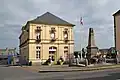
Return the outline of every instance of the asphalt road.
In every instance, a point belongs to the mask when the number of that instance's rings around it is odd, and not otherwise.
[[[0,80],[120,80],[120,69],[106,70],[99,71],[83,72],[56,72],[44,73],[40,73],[29,70],[26,70],[19,67],[0,67]]]

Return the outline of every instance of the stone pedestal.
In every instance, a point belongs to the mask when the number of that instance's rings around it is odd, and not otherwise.
[[[87,49],[87,57],[90,56],[90,58],[91,58],[97,55],[98,49],[98,47],[92,47],[88,46]]]

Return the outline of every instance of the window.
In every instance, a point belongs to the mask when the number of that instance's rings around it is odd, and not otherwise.
[[[40,49],[40,46],[36,46],[36,49]]]
[[[66,45],[64,48],[64,53],[68,52],[68,47]]]
[[[63,32],[64,38],[66,42],[68,39],[68,29],[66,27]]]
[[[55,40],[55,31],[56,31],[54,27],[52,27],[50,31],[50,36],[52,40]]]
[[[68,50],[67,50],[65,51],[64,52],[64,57],[65,61],[69,61],[69,59]]]
[[[37,29],[41,29],[41,27],[39,26],[37,26]]]
[[[51,33],[51,38],[54,39],[55,37],[55,33]]]
[[[67,45],[66,47],[65,45],[64,49],[68,49]]]
[[[36,51],[36,58],[39,59],[40,59],[40,51]]]
[[[40,39],[40,33],[37,33],[36,38],[39,39]]]
[[[41,47],[37,45],[36,48],[36,58],[39,59],[40,59],[40,49]]]
[[[63,30],[68,31],[68,29],[66,28]]]

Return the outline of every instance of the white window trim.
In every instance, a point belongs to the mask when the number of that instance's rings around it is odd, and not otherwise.
[[[39,51],[36,51],[36,59],[40,59],[41,57],[40,58],[41,53],[40,49]]]

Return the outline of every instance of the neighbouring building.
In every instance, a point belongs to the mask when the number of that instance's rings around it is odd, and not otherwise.
[[[16,48],[7,48],[5,49],[0,49],[0,64],[7,64],[8,57],[9,55],[12,56],[17,56],[18,52],[17,54]]]
[[[37,17],[37,18],[30,21],[27,21],[26,25],[22,27],[22,33],[21,33],[19,38],[20,42],[19,48],[20,52],[21,58],[26,58],[29,62],[32,61],[33,65],[40,64],[41,62],[44,63],[51,55],[52,59],[53,57],[55,62],[62,56],[66,62],[69,54],[73,53],[74,45],[73,26],[76,25],[74,25],[66,21],[65,21],[58,17],[54,15],[49,12],[46,12],[46,13],[42,15]]]
[[[107,55],[109,51],[109,49],[99,49],[99,52],[103,55]]]
[[[107,49],[99,49],[100,55],[105,55],[107,59],[108,58],[111,58],[109,57],[114,58],[115,58],[115,47],[111,47]]]
[[[16,48],[8,48],[4,49],[0,49],[0,53],[1,57],[3,54],[4,56],[11,55],[15,55],[16,53]]]
[[[117,56],[116,56],[118,60],[119,63],[120,61],[120,10],[117,11],[117,12],[113,14],[114,18],[114,36],[115,44],[115,48],[117,52]]]
[[[117,12],[113,14],[114,18],[114,34],[115,46],[116,50],[120,53],[120,10],[117,11]]]

